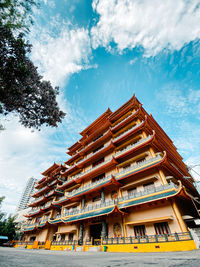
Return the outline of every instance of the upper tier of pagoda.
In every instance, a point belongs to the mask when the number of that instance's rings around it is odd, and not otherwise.
[[[187,168],[172,141],[155,120],[151,114],[149,115],[138,100],[134,94],[128,101],[115,111],[113,112],[108,108],[106,111],[85,129],[81,132],[82,138],[70,147],[69,148],[67,153],[72,157],[65,162],[71,167],[60,174],[66,176],[79,172],[84,165],[89,164],[96,158],[98,158],[98,154],[102,151],[104,151],[106,155],[108,149],[105,145],[106,142],[111,141],[113,147],[112,149],[116,151],[120,145],[120,148],[126,142],[139,133],[139,131],[145,131],[147,135],[152,135],[154,130],[156,134],[156,140],[154,137],[153,145],[157,150],[166,151],[170,160],[173,161],[183,174],[183,176],[190,176],[187,170]],[[101,148],[99,153],[94,152],[97,148]]]

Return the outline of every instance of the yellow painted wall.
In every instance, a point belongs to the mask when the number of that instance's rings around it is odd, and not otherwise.
[[[48,228],[46,228],[46,229],[38,231],[37,233],[36,240],[41,242],[45,242],[47,238],[48,230]]]
[[[72,251],[72,246],[70,245],[63,246],[61,245],[62,246],[56,245],[57,246],[52,245],[50,249],[51,250],[67,250]]]
[[[133,209],[125,218],[126,223],[130,222],[135,221],[150,219],[162,217],[167,216],[172,216],[174,220],[169,221],[169,227],[172,233],[177,232],[181,232],[181,230],[174,214],[172,207],[170,203],[161,204],[163,205],[155,206],[154,204],[149,207],[149,209],[142,209],[144,208],[138,209]],[[146,227],[147,235],[151,235],[155,234],[154,223],[153,223],[146,224]],[[133,225],[126,225],[127,232],[127,236],[133,236],[134,234]]]
[[[127,244],[119,245],[106,245],[108,253],[109,252],[161,252],[180,251],[184,251],[193,250],[197,249],[195,244],[193,240],[188,240],[190,241],[184,241],[168,242],[158,243],[138,244]]]

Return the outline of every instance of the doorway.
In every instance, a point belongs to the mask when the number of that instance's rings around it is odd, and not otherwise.
[[[90,225],[90,236],[92,239],[92,245],[99,245],[101,244],[101,240],[102,224],[100,223],[96,224],[94,224]]]

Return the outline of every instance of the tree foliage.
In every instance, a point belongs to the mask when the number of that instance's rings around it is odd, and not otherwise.
[[[2,213],[0,210],[0,235],[3,236],[7,236],[9,240],[11,240],[16,239],[17,235],[17,229],[18,231],[17,224],[15,221],[15,217],[10,215],[7,219],[4,219],[5,213]],[[0,197],[0,206],[1,208],[1,204],[4,198],[5,197]]]
[[[28,32],[29,30],[29,26],[34,23],[33,22],[33,13],[32,11],[34,7],[38,7],[39,5],[38,1],[32,0],[1,0],[0,3],[0,12],[1,24],[5,26],[14,32],[19,30],[20,31]]]
[[[59,108],[55,97],[59,94],[59,88],[57,87],[53,88],[50,82],[42,80],[42,76],[39,75],[37,69],[28,56],[31,51],[31,46],[25,39],[24,31],[27,31],[32,20],[31,11],[32,5],[36,5],[35,1],[31,0],[22,1],[14,0],[6,0],[1,3],[0,8],[2,7],[0,14],[0,114],[6,115],[11,112],[15,112],[19,114],[20,122],[26,127],[40,128],[43,125],[56,127],[65,115]],[[25,19],[24,14],[30,14]]]

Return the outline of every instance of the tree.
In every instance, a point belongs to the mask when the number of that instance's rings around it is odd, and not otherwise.
[[[39,5],[38,1],[32,0],[1,0],[0,5],[0,13],[1,23],[12,31],[14,32],[18,30],[28,32],[29,30],[29,26],[34,23],[33,22],[33,7],[39,7]]]
[[[4,219],[5,213],[2,213],[0,210],[0,235],[3,236],[7,236],[9,241],[17,238],[17,229],[18,231],[17,223],[15,221],[15,217],[10,215],[9,216],[7,219]],[[0,197],[0,206],[1,208],[1,204],[4,198],[5,197]]]
[[[27,20],[22,16],[25,14],[31,14],[31,9],[32,5],[36,5],[35,1],[29,0],[24,1],[12,0],[5,0],[0,6],[0,8],[3,7],[0,13],[0,114],[6,115],[11,112],[18,113],[21,124],[27,127],[39,128],[43,125],[57,127],[57,123],[61,122],[65,114],[59,108],[55,97],[59,94],[59,88],[57,87],[53,88],[50,82],[42,80],[42,76],[39,75],[37,69],[28,56],[31,51],[31,46],[25,39],[24,31],[28,31],[30,23],[32,23],[32,16],[30,15]]]

